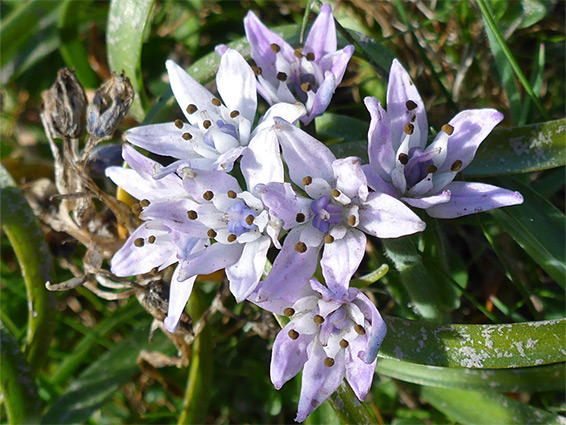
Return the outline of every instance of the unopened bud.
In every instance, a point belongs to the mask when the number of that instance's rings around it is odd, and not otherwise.
[[[83,87],[75,76],[73,72],[66,68],[62,68],[58,73],[57,79],[51,88],[42,93],[43,103],[43,113],[51,125],[52,138],[76,138],[80,137],[84,130],[84,123],[86,104],[86,99]]]
[[[111,78],[99,87],[96,91],[92,102],[88,105],[87,114],[87,131],[93,136],[98,139],[111,137],[117,127],[127,113],[134,99],[134,93],[133,88],[129,80],[123,73],[118,76],[113,72]]]

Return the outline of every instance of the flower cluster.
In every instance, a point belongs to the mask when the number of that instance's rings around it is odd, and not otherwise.
[[[366,235],[382,238],[396,238],[422,231],[426,225],[410,207],[424,208],[431,217],[449,218],[522,202],[521,194],[483,184],[454,181],[456,174],[470,163],[480,143],[503,116],[493,109],[467,110],[453,118],[427,147],[427,121],[423,103],[407,72],[394,60],[387,93],[387,112],[374,97],[364,99],[371,117],[368,139],[369,164],[364,165],[358,157],[337,158],[325,145],[296,126],[298,121],[306,125],[325,111],[353,53],[353,45],[337,51],[335,27],[330,6],[324,5],[301,50],[292,47],[249,12],[244,23],[255,65],[251,67],[237,51],[219,45],[216,50],[221,57],[216,79],[218,98],[172,61],[166,62],[171,88],[186,120],[134,128],[125,133],[128,143],[172,159],[165,166],[148,158],[126,143],[122,156],[130,168],[110,167],[105,174],[140,202],[133,207],[143,222],[111,260],[111,270],[118,276],[138,275],[177,264],[171,279],[166,329],[174,333],[197,276],[224,269],[236,302],[248,300],[269,311],[291,318],[275,339],[271,367],[271,380],[277,389],[303,369],[302,384],[297,420],[302,421],[334,392],[345,376],[360,401],[369,393],[379,348],[386,334],[386,326],[374,304],[361,292],[349,285],[365,254]],[[271,106],[256,123],[257,93]],[[268,250],[278,251],[272,266],[265,277]],[[313,277],[320,264],[324,284]]]

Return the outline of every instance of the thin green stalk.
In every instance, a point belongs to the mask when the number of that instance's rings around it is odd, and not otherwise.
[[[486,4],[484,0],[476,0],[486,24],[490,29],[492,31],[495,38],[516,76],[522,85],[526,93],[531,99],[545,120],[549,120],[549,117],[546,111],[533,91],[531,86],[514,58],[501,33]]]

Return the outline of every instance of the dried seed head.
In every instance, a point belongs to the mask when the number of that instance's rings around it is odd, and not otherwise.
[[[329,357],[326,357],[324,361],[324,365],[327,367],[331,367],[335,364],[335,360]]]
[[[323,322],[324,324],[324,317],[321,317],[323,316],[316,314],[313,318],[314,323],[321,325]]]
[[[73,72],[66,68],[60,69],[55,82],[51,88],[42,93],[43,105],[43,109],[42,116],[46,118],[50,124],[51,136],[55,138],[77,138],[81,136],[84,131],[84,125],[86,105],[86,99],[83,87],[75,76]]]
[[[358,324],[354,326],[354,331],[360,335],[365,335],[366,331],[365,331],[364,327]]]
[[[296,252],[301,253],[303,253],[307,251],[307,247],[305,243],[301,242],[298,242],[295,246],[294,248]]]
[[[305,221],[305,215],[302,213],[298,213],[296,216],[296,221],[299,223],[301,223]]]
[[[456,160],[451,166],[451,171],[455,172],[460,170],[463,164],[461,160]]]
[[[399,162],[403,165],[406,165],[408,163],[409,159],[408,155],[405,153],[400,153],[398,157]]]
[[[453,126],[449,124],[446,124],[442,126],[441,130],[448,135],[452,135],[454,131],[454,127]]]
[[[303,186],[307,186],[311,184],[312,182],[312,178],[311,176],[307,176],[302,179]]]
[[[294,315],[295,314],[295,310],[292,308],[285,308],[283,312],[286,317],[290,317]]]
[[[196,211],[192,210],[191,210],[187,212],[187,215],[190,220],[196,220],[198,217],[198,213]]]
[[[404,127],[404,132],[408,135],[412,135],[414,131],[414,125],[410,123],[406,123]]]
[[[293,340],[295,340],[299,338],[300,334],[295,330],[291,329],[290,331],[289,329],[288,336]]]
[[[235,234],[230,234],[227,236],[227,240],[228,242],[232,242],[236,241],[237,237],[237,235]]]
[[[113,72],[110,79],[101,85],[95,92],[92,102],[88,105],[87,112],[87,132],[98,139],[107,138],[111,137],[115,130],[127,113],[134,99],[134,91],[129,79],[123,73],[118,76]]]
[[[144,246],[144,242],[143,238],[138,238],[134,240],[134,245],[137,247],[142,247]]]
[[[207,201],[213,200],[214,194],[212,191],[208,190],[201,196]]]

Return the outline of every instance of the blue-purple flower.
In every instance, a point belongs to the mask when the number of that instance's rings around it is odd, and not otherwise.
[[[304,106],[284,103],[275,105],[267,111],[260,122],[254,127],[254,122],[257,104],[256,80],[253,71],[241,55],[235,50],[227,49],[222,56],[216,79],[216,84],[220,97],[219,99],[170,59],[166,64],[172,91],[189,124],[179,120],[168,123],[143,126],[128,130],[124,137],[131,143],[154,153],[180,159],[167,167],[155,169],[154,176],[159,177],[175,171],[182,165],[197,169],[219,169],[230,171],[234,162],[244,151],[256,134],[264,128],[272,125],[272,116],[278,116],[294,122],[305,114]]]
[[[326,4],[321,7],[321,11],[311,28],[302,50],[293,48],[284,40],[265,26],[251,10],[244,20],[245,32],[251,47],[251,55],[257,66],[255,70],[258,78],[258,93],[271,105],[281,102],[294,103],[300,100],[305,106],[308,114],[300,120],[306,125],[327,109],[336,88],[342,80],[348,63],[355,49],[351,44],[337,51],[336,31],[331,6]]]
[[[368,143],[369,165],[363,166],[369,185],[375,190],[395,196],[413,207],[425,209],[430,216],[440,218],[453,218],[501,207],[523,203],[522,194],[487,184],[458,181],[453,181],[457,174],[471,163],[480,144],[498,123],[502,121],[503,115],[495,109],[482,109],[466,110],[459,113],[448,123],[444,125],[433,141],[427,146],[428,125],[424,104],[409,75],[398,61],[394,60],[391,68],[387,94],[387,112],[375,98],[369,97],[363,99],[371,115]]]
[[[338,387],[345,376],[358,398],[363,401],[370,390],[377,360],[377,353],[386,334],[386,326],[375,306],[365,295],[354,287],[338,295],[330,288],[344,285],[330,285],[326,288],[315,279],[311,280],[298,290],[286,292],[284,297],[259,305],[268,310],[291,318],[290,322],[279,332],[274,341],[270,371],[271,380],[278,390],[303,368],[301,391],[296,421],[301,422],[331,395]]]
[[[275,182],[257,185],[256,190],[273,216],[278,217],[283,223],[283,229],[290,230],[270,272],[259,289],[257,301],[264,301],[270,296],[277,296],[283,291],[301,286],[311,278],[317,266],[319,253],[324,248],[320,263],[325,280],[334,293],[340,296],[347,292],[350,279],[357,269],[365,253],[366,241],[365,233],[382,238],[394,238],[422,231],[426,224],[402,202],[387,194],[369,191],[359,157],[337,159],[326,146],[303,131],[281,119],[275,119],[275,125],[271,132],[277,135],[289,172],[289,177],[307,196],[299,195],[289,183]]]

